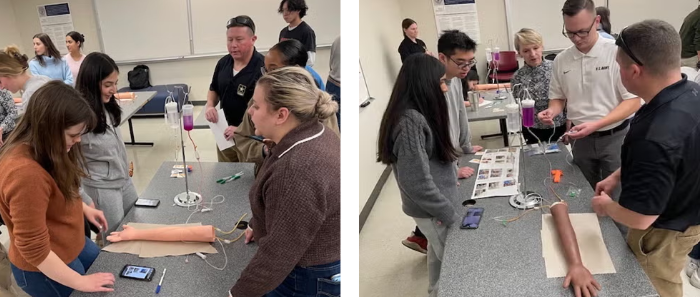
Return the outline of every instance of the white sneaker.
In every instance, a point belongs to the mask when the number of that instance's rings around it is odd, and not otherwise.
[[[689,281],[692,286],[700,289],[700,277],[698,274],[698,270],[694,271]]]
[[[685,268],[685,272],[688,277],[691,278],[694,272],[698,270],[699,267],[698,262],[698,261],[691,258],[688,262]]]

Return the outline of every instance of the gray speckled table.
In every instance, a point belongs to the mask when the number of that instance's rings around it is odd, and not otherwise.
[[[190,255],[189,263],[185,263],[185,256],[142,259],[135,255],[102,252],[87,273],[104,272],[112,273],[116,276],[115,291],[109,294],[91,294],[76,292],[71,296],[153,296],[164,268],[168,268],[163,284],[160,296],[227,296],[229,289],[233,286],[243,270],[254,255],[257,249],[255,244],[246,245],[241,240],[224,246],[229,261],[224,271],[215,270],[198,257]],[[231,230],[237,221],[244,213],[248,213],[246,221],[251,218],[248,196],[249,189],[254,181],[253,164],[245,163],[217,163],[203,162],[201,171],[196,162],[192,162],[193,171],[190,175],[191,190],[203,194],[198,185],[203,173],[204,196],[208,202],[214,195],[225,195],[225,203],[215,204],[212,212],[194,214],[189,222],[200,222],[205,225],[211,224],[224,230]],[[148,187],[140,197],[161,200],[160,206],[154,209],[134,207],[125,218],[123,223],[133,222],[167,224],[183,224],[190,214],[187,209],[173,205],[173,197],[185,189],[184,179],[170,178],[170,171],[175,162],[164,162],[156,173]],[[154,267],[156,271],[152,282],[146,282],[121,278],[117,276],[125,264]],[[216,241],[213,246],[220,252],[206,257],[213,266],[222,267],[224,263],[224,257],[220,244]],[[240,179],[220,185],[214,181],[234,174],[242,170],[245,174]],[[221,236],[233,239],[243,231],[237,231],[230,236]]]
[[[467,117],[469,122],[473,122],[491,120],[498,120],[501,133],[497,134],[483,135],[480,137],[483,139],[489,137],[502,136],[504,141],[504,146],[509,146],[508,135],[506,125],[506,118],[505,105],[513,102],[512,96],[510,93],[506,93],[507,99],[495,99],[496,95],[496,91],[488,91],[479,93],[486,100],[493,101],[493,103],[487,106],[479,107],[476,111],[472,111],[472,107],[467,107]],[[503,110],[502,111],[494,112],[495,107]],[[501,92],[505,92],[503,89]]]
[[[544,258],[542,257],[541,230],[541,213],[532,211],[506,227],[491,218],[499,216],[515,217],[521,212],[511,207],[506,197],[477,199],[476,206],[485,208],[479,228],[474,230],[465,230],[457,228],[450,228],[447,238],[439,286],[439,296],[449,297],[460,296],[477,296],[481,297],[494,296],[574,296],[572,290],[562,288],[563,278],[546,278]],[[593,275],[603,288],[598,296],[658,296],[615,224],[609,217],[599,219],[603,238],[611,257],[617,273]],[[562,152],[547,155],[554,169],[561,169],[563,173],[562,182],[552,187],[568,202],[570,213],[592,213],[590,199],[594,193],[578,168],[568,164],[564,158],[568,153],[562,144]],[[546,190],[543,180],[549,176],[549,163],[544,156],[526,157],[527,167],[521,162],[521,183],[523,174],[527,175],[527,189],[543,195],[547,199],[553,202],[554,196]],[[461,181],[460,192],[463,198],[454,202],[463,209],[462,202],[470,197],[476,177]],[[569,186],[568,182],[572,182],[583,190],[578,198],[564,198]],[[465,155],[460,162],[476,169],[478,164],[467,163],[474,155]]]

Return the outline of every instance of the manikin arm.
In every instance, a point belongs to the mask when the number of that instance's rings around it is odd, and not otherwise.
[[[215,238],[215,232],[213,226],[209,225],[201,226],[175,226],[144,230],[136,229],[125,224],[123,231],[113,232],[105,239],[111,242],[116,242],[134,240],[163,241],[168,242],[178,242],[182,241],[197,242],[214,242]]]
[[[583,266],[575,233],[570,221],[568,211],[568,205],[562,202],[558,202],[551,205],[550,209],[561,244],[568,267],[568,272],[564,283],[564,287],[568,287],[572,283],[576,297],[587,296],[597,296],[597,291],[601,290],[601,287],[588,270]]]

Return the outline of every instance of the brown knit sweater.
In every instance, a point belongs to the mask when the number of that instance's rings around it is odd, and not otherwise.
[[[256,254],[241,275],[231,292],[232,296],[261,296],[276,288],[296,266],[304,267],[331,263],[340,259],[340,141],[337,135],[327,127],[321,135],[305,142],[300,141],[318,134],[325,127],[320,122],[310,122],[301,125],[287,134],[271,151],[271,155],[266,158],[250,191],[249,197],[253,215],[252,224],[255,240],[259,247]]]
[[[30,145],[21,145],[14,148],[0,160],[0,193],[0,213],[9,231],[10,241],[9,258],[12,264],[23,270],[30,271],[39,271],[37,266],[43,262],[52,250],[65,263],[69,263],[76,259],[84,247],[85,241],[84,224],[81,199],[66,200],[50,174],[42,168],[40,164],[33,159]]]

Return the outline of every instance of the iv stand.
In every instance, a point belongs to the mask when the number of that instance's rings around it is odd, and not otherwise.
[[[182,113],[183,113],[181,109],[178,113],[178,123],[181,141],[181,145],[183,160],[183,171],[185,178],[185,191],[179,194],[174,197],[174,201],[176,205],[184,207],[188,207],[193,206],[199,203],[202,199],[201,195],[195,192],[191,192],[189,189],[188,178],[188,170],[186,162],[183,132]],[[183,101],[183,107],[187,100],[188,91],[185,96],[185,98]]]

